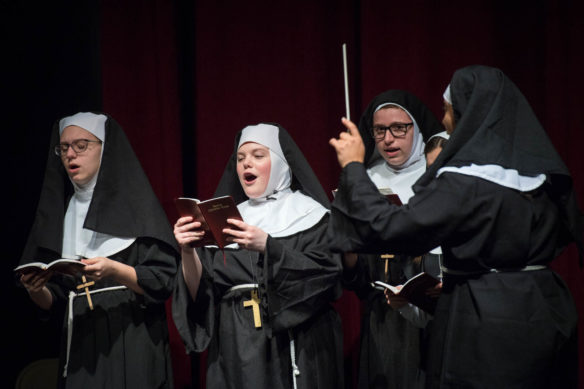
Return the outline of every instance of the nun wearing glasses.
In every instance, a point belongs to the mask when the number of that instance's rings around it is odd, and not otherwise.
[[[45,319],[53,315],[65,314],[60,357],[59,385],[63,388],[172,388],[173,384],[165,306],[165,301],[171,295],[177,267],[177,247],[166,216],[121,127],[112,117],[101,113],[81,112],[55,122],[51,139],[51,146],[36,216],[20,264],[36,261],[47,263],[58,258],[78,259],[86,264],[83,270],[75,274],[47,271],[20,275],[20,280]]]

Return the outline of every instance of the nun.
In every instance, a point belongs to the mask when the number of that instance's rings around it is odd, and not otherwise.
[[[182,260],[173,302],[173,317],[189,354],[208,350],[206,379],[208,388],[343,388],[341,320],[331,304],[342,292],[340,281],[342,267],[340,257],[330,253],[325,237],[329,213],[329,203],[324,191],[308,163],[288,133],[279,125],[263,123],[244,128],[236,137],[234,149],[214,196],[232,195],[244,221],[228,219],[232,227],[225,229],[231,243],[222,251],[216,247],[191,248],[190,244],[200,239],[203,233],[198,222],[189,217],[179,218],[173,231],[181,249]]]
[[[120,125],[109,116],[101,113],[81,112],[59,120],[54,126],[49,155],[37,213],[20,263],[36,261],[47,262],[59,258],[79,259],[86,264],[82,274],[70,275],[54,272],[22,275],[20,280],[45,317],[55,312],[66,312],[60,357],[60,388],[173,388],[173,383],[165,308],[165,301],[170,297],[177,268],[178,250],[168,221]]]
[[[397,255],[389,245],[386,251],[381,252],[362,250],[360,254],[345,254],[344,259],[343,283],[346,288],[355,292],[363,303],[359,367],[358,388],[415,388],[423,384],[424,376],[422,367],[423,361],[422,351],[426,325],[431,315],[397,296],[390,297],[388,305],[383,292],[372,285],[375,280],[397,286],[402,285],[409,279],[423,271],[439,277],[439,261],[432,253],[421,256]],[[403,204],[407,204],[413,194],[412,185],[425,173],[424,141],[442,130],[442,126],[426,105],[410,92],[399,90],[388,90],[375,97],[368,105],[359,122],[359,130],[365,146],[365,164],[367,176],[378,191],[377,198],[382,198],[382,193],[388,190],[398,195]]]
[[[334,250],[357,252],[365,248],[418,255],[440,245],[443,252],[443,286],[433,320],[429,344],[426,388],[473,387],[575,388],[577,384],[577,314],[572,297],[563,280],[548,266],[566,245],[575,241],[582,253],[582,235],[581,214],[576,205],[571,176],[521,92],[503,72],[495,68],[477,65],[463,68],[455,72],[444,96],[445,113],[443,123],[450,136],[448,143],[434,162],[414,186],[414,195],[405,207],[394,206],[378,198],[375,187],[368,178],[364,165],[364,148],[357,129],[350,121],[342,120],[350,132],[330,141],[336,152],[342,171],[337,195],[333,203],[328,235]]]

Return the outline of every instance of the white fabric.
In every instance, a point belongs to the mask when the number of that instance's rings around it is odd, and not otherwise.
[[[91,202],[99,171],[98,171],[85,186],[80,186],[72,181],[75,192],[71,198],[65,215],[63,229],[62,258],[81,258],[108,257],[128,247],[135,241],[136,237],[116,237],[82,228]],[[60,120],[60,134],[68,126],[74,125],[82,128],[90,132],[103,142],[105,138],[105,126],[106,116],[89,113],[80,113]],[[106,146],[104,141],[101,154]]]
[[[428,140],[428,141],[433,138],[440,137],[445,139],[448,140],[450,136],[446,131],[442,131],[442,132],[437,133],[431,136]]]
[[[273,237],[282,237],[289,236],[308,229],[317,224],[328,211],[325,207],[310,197],[305,195],[298,191],[294,191],[287,189],[269,197],[274,200],[264,201],[257,201],[257,199],[251,199],[238,205],[238,208],[244,221],[248,224],[253,225],[261,229]]]
[[[450,90],[450,84],[449,84],[443,94],[443,99],[448,103],[451,105],[452,105],[452,102]]]
[[[413,195],[412,185],[423,175],[426,169],[426,162],[424,157],[412,165],[404,169],[397,171],[391,168],[384,160],[368,169],[367,172],[370,178],[378,189],[388,188],[398,195],[402,203],[406,204]]]
[[[540,174],[536,177],[520,176],[517,170],[511,169],[506,169],[497,165],[479,165],[471,164],[470,166],[456,167],[449,166],[439,169],[437,173],[437,177],[446,172],[456,173],[461,174],[478,177],[502,186],[517,190],[523,192],[529,192],[539,187],[545,182],[546,178],[545,174]]]
[[[96,114],[88,112],[80,112],[76,114],[62,119],[61,119],[59,123],[59,134],[61,135],[64,129],[69,126],[74,125],[82,128],[90,132],[103,142],[105,139],[105,123],[108,118],[104,115],[100,114]]]
[[[409,111],[400,105],[395,103],[385,103],[380,105],[375,109],[374,113],[383,108],[389,106],[394,106],[399,108],[403,110],[410,118],[413,123],[414,132],[413,137],[412,144],[412,148],[410,154],[408,158],[403,164],[395,166],[388,165],[391,169],[397,172],[417,163],[421,158],[422,160],[424,156],[423,152],[424,146],[423,138],[416,121]],[[376,146],[374,153],[379,153],[379,152]]]
[[[293,192],[290,188],[291,178],[291,171],[282,151],[278,135],[279,131],[277,126],[263,124],[248,126],[242,132],[238,148],[245,143],[250,142],[257,143],[269,148],[271,161],[270,176],[267,187],[261,197],[250,199],[238,205],[239,210],[244,221],[261,229],[273,237],[280,237],[289,236],[298,232],[306,230],[317,224],[328,211],[328,210],[315,200],[297,191]]]
[[[260,198],[289,187],[291,182],[291,173],[280,145],[278,135],[279,132],[277,126],[262,123],[254,126],[247,126],[242,132],[238,146],[238,150],[244,144],[250,142],[258,143],[268,148],[270,153],[271,163],[271,170],[268,184],[264,192]],[[261,138],[261,142],[256,140]]]

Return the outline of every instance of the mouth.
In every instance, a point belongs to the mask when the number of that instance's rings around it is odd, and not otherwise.
[[[385,148],[384,151],[388,156],[392,156],[396,155],[399,151],[401,149],[392,147],[393,148]]]
[[[68,169],[69,172],[71,173],[75,173],[79,170],[80,166],[80,165],[72,163],[73,164],[69,164]]]
[[[244,173],[243,176],[245,184],[250,185],[254,183],[257,178],[258,177],[250,173]]]

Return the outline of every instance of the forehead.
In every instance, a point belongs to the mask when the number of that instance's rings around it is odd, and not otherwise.
[[[239,147],[238,152],[239,153],[250,153],[256,151],[263,151],[268,152],[269,150],[267,147],[257,143],[253,142],[247,142],[245,143]]]
[[[411,121],[410,117],[405,111],[398,107],[393,106],[389,106],[381,109],[374,113],[373,118],[373,124],[390,124],[396,122],[406,123]]]
[[[80,139],[99,140],[92,133],[78,126],[73,125],[65,127],[60,137],[60,141],[70,141]]]

